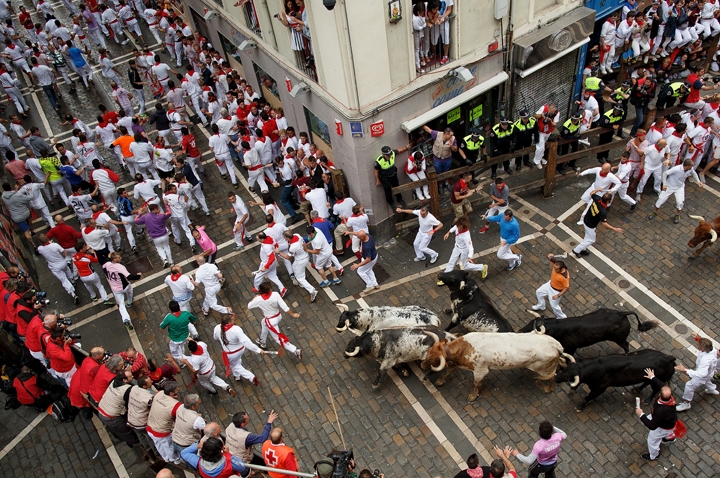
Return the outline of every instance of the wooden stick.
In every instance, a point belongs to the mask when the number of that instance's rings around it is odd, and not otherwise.
[[[337,412],[335,407],[334,402],[333,396],[330,390],[330,388],[328,385],[328,392],[330,396],[333,409],[335,415],[341,438],[343,446],[343,450],[346,450],[347,448],[345,444],[341,426],[338,417]]]

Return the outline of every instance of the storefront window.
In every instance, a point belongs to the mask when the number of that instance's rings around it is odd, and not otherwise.
[[[266,90],[273,95],[279,100],[278,86],[276,81],[258,65],[254,63],[259,84]]]
[[[211,38],[209,34],[209,30],[203,16],[198,13],[194,9],[190,8],[191,15],[195,24],[197,31],[199,31],[202,36],[209,41],[211,41]]]
[[[239,55],[237,47],[233,44],[224,36],[218,32],[219,37],[222,45],[222,47],[226,54],[233,58],[237,61],[241,63],[241,60]]]
[[[311,111],[304,107],[305,115],[311,131],[326,143],[331,146],[329,130],[327,125],[319,118],[314,115]]]

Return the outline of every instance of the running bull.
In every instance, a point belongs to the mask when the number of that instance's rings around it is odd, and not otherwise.
[[[470,278],[468,272],[459,270],[438,274],[438,279],[448,286],[451,292],[451,308],[443,311],[448,314],[452,314],[451,323],[446,327],[447,331],[461,325],[471,332],[513,332],[512,326],[497,310],[488,297],[479,287],[476,281]]]
[[[373,389],[377,389],[381,378],[390,368],[400,364],[424,359],[428,351],[433,344],[433,337],[455,340],[455,336],[447,333],[436,326],[400,328],[390,328],[364,332],[360,336],[352,337],[344,353],[349,357],[368,356],[380,362],[380,368],[377,376],[372,385]]]
[[[434,342],[421,366],[425,370],[430,369],[438,373],[447,366],[446,374],[437,381],[436,385],[441,386],[457,368],[473,371],[474,387],[468,398],[470,402],[476,400],[482,381],[491,369],[511,369],[526,368],[537,373],[537,385],[542,388],[541,380],[550,380],[550,385],[544,389],[548,393],[554,390],[554,378],[559,368],[575,361],[572,356],[563,352],[562,345],[552,337],[536,333],[521,334],[513,333],[481,333],[473,332],[451,341],[434,334],[429,329],[423,332],[432,337]]]
[[[657,378],[666,384],[674,374],[675,357],[653,350],[640,350],[623,355],[619,354],[587,359],[580,359],[557,374],[555,378],[556,382],[570,382],[571,390],[576,390],[582,382],[590,387],[590,392],[577,407],[577,411],[581,411],[590,401],[598,397],[609,387],[622,387],[643,384],[637,389],[638,393],[648,385],[652,386],[652,394],[644,401],[650,404],[660,389],[645,377],[645,369],[653,369]]]
[[[342,332],[349,329],[354,335],[359,335],[363,332],[392,327],[410,327],[427,325],[440,326],[440,319],[431,311],[418,306],[396,307],[371,307],[350,311],[346,305],[340,304],[343,311],[336,326],[337,331]]]
[[[693,253],[693,256],[698,256],[703,250],[717,241],[718,235],[720,232],[720,216],[717,217],[710,222],[705,221],[704,217],[691,215],[689,217],[700,221],[694,232],[694,236],[687,243],[688,247],[693,248],[697,247],[701,243],[703,243],[702,247]]]
[[[569,317],[564,319],[548,318],[533,311],[527,310],[537,317],[522,328],[519,332],[524,333],[535,331],[551,336],[561,343],[565,352],[573,356],[579,348],[586,347],[604,341],[612,341],[624,349],[625,353],[629,353],[629,344],[627,339],[631,330],[629,316],[634,316],[638,325],[638,331],[644,332],[656,327],[657,323],[653,321],[641,322],[636,313],[629,311],[620,311],[609,309],[599,309],[591,313],[577,317]]]

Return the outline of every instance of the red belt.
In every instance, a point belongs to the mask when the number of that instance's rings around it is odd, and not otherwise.
[[[158,81],[161,82],[165,81],[169,79],[169,76],[163,79],[159,79]]]
[[[118,22],[117,18],[116,20],[114,20],[110,22],[109,21],[109,25],[110,25],[114,24]]]
[[[281,347],[284,347],[284,343],[289,343],[289,339],[283,334],[278,331],[269,321],[271,319],[279,316],[281,314],[279,313],[274,316],[269,318],[265,318],[265,324],[268,329],[277,336]]]
[[[78,36],[78,38],[81,40],[83,40],[87,37],[85,36]]]
[[[265,317],[265,319],[269,319],[268,320],[276,318],[280,316],[281,314],[279,313],[271,317]]]
[[[103,415],[108,418],[115,418],[118,416],[113,416],[109,415],[103,411],[100,407],[98,407],[98,411]]]
[[[214,362],[211,368],[211,369],[204,373],[202,373],[198,372],[198,375],[206,375],[213,371],[215,367]]]
[[[249,168],[249,171],[254,171],[262,168],[264,167],[262,164],[260,165]]]
[[[222,354],[222,361],[226,368],[226,377],[229,376],[230,372],[230,366],[228,358],[229,355],[236,353],[244,349],[245,347],[246,346],[242,346],[242,347],[234,351],[228,352],[223,351]]]

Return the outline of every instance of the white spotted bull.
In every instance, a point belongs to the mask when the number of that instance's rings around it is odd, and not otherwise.
[[[346,305],[341,304],[342,311],[335,329],[341,332],[348,330],[358,336],[363,332],[393,327],[440,326],[440,319],[431,311],[418,306],[394,307],[370,307],[351,311]]]

